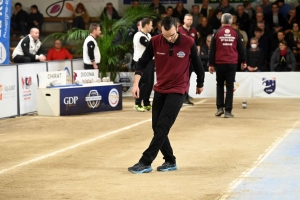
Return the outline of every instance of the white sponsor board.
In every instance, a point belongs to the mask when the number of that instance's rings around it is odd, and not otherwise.
[[[252,79],[253,87],[252,97],[300,97],[300,93],[299,86],[300,85],[299,72],[267,72],[265,73],[251,73],[253,80]]]
[[[122,85],[122,94],[123,92],[122,96],[132,96],[131,92],[132,90],[134,78],[134,74],[136,74],[133,72],[122,72],[118,74],[115,80],[115,83],[118,83]]]
[[[37,111],[37,94],[38,82],[37,75],[42,72],[46,72],[46,63],[28,63],[30,64],[26,64],[18,65],[19,89],[19,97],[20,115],[24,114]]]
[[[0,118],[19,115],[18,114],[17,91],[17,75],[16,77],[17,71],[17,66],[15,65],[11,65],[9,66],[0,66]]]
[[[71,84],[72,82],[72,67],[71,60],[63,60],[59,61],[54,61],[48,62],[48,72],[55,71],[66,71],[66,80],[67,84]]]
[[[39,88],[46,88],[46,87],[51,85],[52,82],[55,85],[65,85],[67,84],[66,79],[66,71],[53,71],[51,72],[42,72],[38,74],[39,80]]]
[[[75,70],[84,70],[84,66],[83,59],[73,59],[72,61],[71,59],[72,65],[73,72]]]
[[[97,69],[93,69],[95,70],[74,70],[73,74],[73,78],[74,82],[77,81],[79,81],[83,83],[94,82],[96,82],[99,77],[99,70]]]

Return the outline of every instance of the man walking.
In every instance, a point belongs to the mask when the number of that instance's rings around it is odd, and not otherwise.
[[[184,35],[187,35],[193,38],[197,47],[197,51],[200,52],[200,46],[199,41],[197,37],[197,33],[196,29],[192,27],[193,20],[193,16],[190,14],[186,14],[184,17],[184,25],[179,27],[178,28],[178,32]],[[186,97],[186,98],[183,104],[184,105],[194,105],[190,100],[188,93]],[[191,64],[189,72],[189,78],[190,78],[193,71],[193,67],[192,64]]]
[[[148,65],[145,70],[140,82],[139,83],[140,93],[140,97],[135,100],[135,104],[134,109],[137,111],[141,112],[150,111],[151,109],[150,101],[149,100],[154,82],[154,63],[153,61],[148,64]],[[152,26],[152,20],[149,18],[145,18],[141,20],[141,29],[135,34],[133,39],[134,51],[133,59],[134,63],[134,69],[136,69],[138,60],[139,60],[145,50],[147,45],[150,41],[151,37],[150,33],[153,27]],[[143,107],[142,105],[143,102]]]
[[[217,95],[216,104],[218,109],[214,116],[220,116],[224,114],[224,106],[225,108],[225,118],[231,118],[235,116],[231,113],[233,105],[233,93],[235,77],[237,65],[239,58],[242,63],[242,67],[243,69],[247,67],[246,62],[246,55],[241,35],[237,31],[231,27],[232,21],[232,14],[226,13],[222,15],[221,22],[222,26],[213,36],[211,42],[211,48],[209,56],[209,71],[211,74],[216,70],[217,90]],[[226,93],[225,104],[224,101],[224,83],[226,80]]]
[[[196,94],[200,94],[203,90],[204,72],[201,61],[197,53],[197,49],[193,39],[189,36],[183,35],[177,32],[177,26],[174,18],[167,16],[162,20],[162,34],[153,37],[149,42],[142,56],[139,60],[137,66],[132,94],[134,98],[138,98],[140,94],[138,84],[145,68],[155,55],[155,62],[157,78],[157,82],[154,86],[154,91],[155,91],[152,108],[152,128],[154,132],[154,136],[149,146],[144,152],[138,163],[133,166],[128,168],[129,171],[136,174],[152,172],[151,164],[160,150],[164,157],[165,161],[162,166],[157,167],[157,171],[168,171],[177,169],[176,160],[168,137],[169,131],[174,123],[181,108],[189,87],[189,75],[190,59],[193,64],[197,77],[197,83]]]
[[[101,32],[100,27],[100,25],[96,23],[92,23],[89,28],[90,34],[85,40],[83,46],[83,57],[84,67],[86,70],[91,69],[98,69],[98,64],[100,63],[101,57],[100,51],[98,46],[96,38],[100,36]]]

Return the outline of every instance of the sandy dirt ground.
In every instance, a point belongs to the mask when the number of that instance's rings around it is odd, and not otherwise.
[[[158,172],[155,168],[164,162],[160,153],[151,166],[155,169],[151,173],[138,175],[129,173],[126,169],[136,163],[148,145],[153,135],[151,127],[151,112],[141,113],[133,111],[133,98],[124,98],[122,111],[105,112],[63,117],[46,117],[34,115],[5,119],[0,120],[0,200],[19,199],[129,199],[175,199],[218,199],[227,191],[229,184],[254,164],[261,155],[299,119],[300,99],[270,99],[256,98],[248,99],[248,109],[242,109],[242,99],[235,99],[233,112],[235,119],[228,119],[215,117],[215,99],[194,99],[195,106],[184,106],[169,134],[170,140],[177,158],[178,170],[170,172]]]

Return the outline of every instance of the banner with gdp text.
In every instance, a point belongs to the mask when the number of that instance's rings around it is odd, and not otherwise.
[[[0,65],[7,64],[9,64],[10,60],[10,22],[11,10],[11,6],[12,0],[0,0]]]

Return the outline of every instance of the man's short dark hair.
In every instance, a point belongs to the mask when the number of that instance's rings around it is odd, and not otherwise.
[[[22,7],[22,4],[20,2],[16,2],[18,3],[15,3],[15,7],[19,6]]]
[[[92,33],[95,29],[96,31],[99,26],[100,28],[100,24],[95,23],[91,23],[89,29],[90,33]]]
[[[168,31],[174,26],[176,29],[177,25],[176,22],[173,17],[167,16],[163,18],[162,21],[161,26],[164,27],[165,30]]]
[[[192,8],[197,7],[199,10],[199,5],[192,5]]]
[[[171,8],[173,11],[173,7],[172,6],[168,6],[167,9],[167,10]]]
[[[244,8],[248,6],[250,4],[252,4],[248,1],[244,1],[243,4]]]
[[[38,10],[38,9],[37,5],[32,5],[31,8],[34,9]]]
[[[257,26],[254,30],[254,32],[262,32],[262,29],[258,27]]]
[[[145,26],[145,25],[149,25],[152,20],[153,19],[147,18],[143,18],[141,21],[141,25],[143,29]]]
[[[278,34],[279,33],[283,33],[281,34],[285,35],[284,31],[280,30],[277,32],[277,36]]]
[[[272,8],[274,4],[275,5],[278,7],[278,2],[276,1],[277,2],[273,2],[271,5]]]

